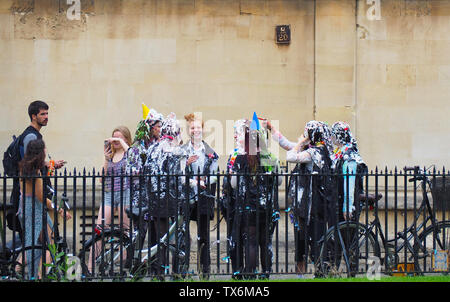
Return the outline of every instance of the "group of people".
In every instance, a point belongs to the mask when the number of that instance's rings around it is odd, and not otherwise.
[[[291,208],[291,217],[294,224],[295,238],[295,248],[296,272],[302,277],[306,270],[306,259],[310,253],[313,259],[318,260],[319,254],[318,242],[328,228],[333,226],[340,221],[352,219],[359,213],[360,199],[363,189],[362,174],[368,170],[359,153],[356,141],[352,134],[348,123],[340,121],[335,123],[330,127],[327,123],[313,120],[306,123],[304,130],[297,143],[292,142],[285,138],[282,134],[272,127],[273,139],[277,141],[281,147],[287,151],[286,158],[288,162],[297,163],[292,173],[287,193]]]
[[[278,174],[279,164],[277,158],[267,149],[269,136],[267,131],[271,132],[272,139],[287,151],[286,160],[296,164],[289,179],[288,192],[289,211],[294,225],[296,271],[301,278],[306,270],[306,259],[312,249],[311,257],[317,259],[319,250],[317,243],[328,227],[340,221],[355,218],[359,205],[359,197],[362,192],[362,174],[367,168],[358,151],[356,141],[347,123],[340,121],[335,123],[330,127],[327,123],[313,120],[306,123],[304,130],[297,142],[290,141],[277,130],[268,120],[262,119],[262,127],[251,127],[255,121],[243,120],[235,122],[235,139],[236,147],[229,157],[227,167],[233,176],[228,180],[224,178],[223,197],[220,202],[227,219],[229,248],[229,253],[233,271],[233,278],[253,278],[257,275],[266,279],[271,271],[273,253],[272,248],[272,236],[280,215],[276,191],[283,179]],[[258,246],[260,251],[261,272],[257,272]]]
[[[322,236],[327,228],[338,220],[351,219],[358,206],[358,198],[362,188],[360,173],[366,169],[348,124],[344,122],[336,122],[330,127],[327,123],[316,121],[307,122],[298,142],[289,141],[265,119],[253,120],[242,119],[235,122],[234,129],[235,149],[230,153],[227,163],[228,177],[223,177],[221,197],[216,201],[227,223],[228,250],[233,272],[233,278],[253,277],[257,275],[269,277],[272,265],[272,236],[280,215],[276,191],[283,181],[279,173],[279,161],[268,149],[270,131],[272,139],[287,151],[287,162],[297,163],[289,180],[288,192],[289,208],[294,223],[297,271],[300,275],[304,273],[308,248]],[[146,207],[148,220],[138,222],[139,226],[150,231],[149,237],[152,244],[168,231],[168,220],[179,214],[184,200],[190,200],[188,210],[183,212],[188,219],[197,221],[197,233],[200,273],[207,278],[210,272],[210,223],[213,219],[217,193],[218,154],[203,140],[204,121],[194,114],[184,115],[188,128],[189,140],[184,144],[181,138],[181,126],[174,113],[164,116],[143,104],[143,117],[139,122],[133,139],[128,128],[124,126],[115,127],[110,138],[105,140],[103,171],[108,175],[121,175],[124,171],[132,177],[103,177],[105,191],[97,221],[97,227],[110,224],[115,210],[120,214],[126,213],[119,207],[130,208],[137,213]],[[19,174],[24,175],[41,175],[48,164],[45,160],[45,145],[38,130],[48,122],[48,104],[38,101],[32,103],[33,110],[30,115],[32,129],[24,130],[35,135],[31,138],[23,135],[22,149],[23,154]],[[32,202],[42,203],[47,198],[36,189],[43,185],[26,178],[25,184],[33,184],[35,189],[21,186],[22,197],[19,208],[28,208]],[[25,244],[41,239],[42,222],[22,217],[22,222],[25,226]],[[314,175],[328,175],[332,170],[341,173],[335,192],[328,187],[326,177],[314,177]],[[153,268],[155,274],[162,274],[169,261],[166,257],[165,247],[161,246],[159,267]],[[130,225],[128,215],[120,218],[126,228]],[[64,166],[64,161],[55,161],[55,168]],[[182,176],[187,171],[192,175],[185,184],[186,177]],[[258,248],[261,265],[261,272],[258,271]],[[29,199],[30,192],[36,192],[36,198]],[[56,209],[65,218],[71,218],[61,210]],[[30,223],[35,224],[31,235]],[[51,215],[46,219],[51,224]],[[190,190],[184,189],[187,184]],[[313,257],[318,255],[314,250]]]
[[[168,232],[169,219],[175,219],[181,210],[189,219],[197,222],[197,234],[200,257],[200,270],[206,279],[209,275],[210,267],[209,238],[210,222],[214,217],[214,206],[217,176],[212,175],[218,172],[218,155],[203,139],[203,132],[204,122],[192,113],[184,116],[187,123],[190,140],[183,144],[181,137],[181,125],[173,112],[165,117],[154,109],[150,109],[143,104],[143,119],[138,123],[133,141],[128,128],[121,126],[113,130],[112,137],[106,140],[104,151],[105,160],[103,168],[106,175],[120,175],[126,172],[130,177],[121,178],[117,177],[106,177],[104,209],[100,209],[97,224],[102,225],[109,224],[115,209],[122,207],[129,207],[134,214],[139,214],[145,209],[147,220],[140,219],[135,223],[143,230],[141,241],[145,239],[146,229],[150,232],[149,237],[151,245],[156,244],[161,237]],[[155,266],[151,268],[153,274],[158,275],[164,274],[165,269],[169,264],[166,251],[166,246],[161,245],[159,251],[159,260]],[[184,189],[186,178],[181,175],[186,172],[197,175],[189,179],[190,190],[187,194]],[[181,203],[187,198],[191,203],[186,210]],[[123,216],[124,225],[129,225],[129,220]],[[125,213],[122,208],[118,213]]]

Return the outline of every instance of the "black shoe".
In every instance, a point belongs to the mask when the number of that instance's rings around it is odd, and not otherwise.
[[[209,280],[210,278],[210,274],[207,272],[201,272],[199,276],[201,280]]]
[[[243,278],[242,274],[238,273],[234,273],[231,278],[234,280],[243,280]]]

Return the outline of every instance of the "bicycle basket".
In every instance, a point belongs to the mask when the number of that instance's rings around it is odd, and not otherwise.
[[[433,177],[431,181],[431,192],[433,200],[434,208],[437,210],[441,210],[450,211],[450,177],[446,176],[446,177],[439,176],[441,177]]]

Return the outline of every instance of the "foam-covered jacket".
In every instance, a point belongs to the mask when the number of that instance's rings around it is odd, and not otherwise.
[[[173,216],[177,213],[177,206],[182,204],[185,200],[184,187],[185,177],[184,175],[187,156],[186,152],[179,146],[172,143],[170,139],[166,138],[152,145],[148,149],[146,162],[144,166],[144,170],[146,182],[147,195],[149,199],[150,216],[164,217]]]

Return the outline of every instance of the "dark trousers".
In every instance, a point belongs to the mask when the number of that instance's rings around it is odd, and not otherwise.
[[[295,244],[296,242],[295,258],[296,262],[306,261],[307,255],[311,254],[312,260],[318,259],[320,251],[318,242],[325,233],[326,229],[326,222],[320,219],[311,217],[309,224],[306,223],[306,219],[297,216],[298,226],[295,230]]]
[[[169,228],[169,219],[166,217],[152,217],[154,218],[150,221],[149,232],[151,247],[158,243],[161,238],[168,232]],[[153,264],[151,268],[152,274],[161,275],[165,274],[165,268],[169,266],[169,257],[167,248],[168,244],[159,244],[157,252],[157,261]]]
[[[210,238],[209,234],[210,226],[210,222],[209,215],[204,214],[200,214],[197,220],[198,250],[199,256],[200,272],[206,274],[210,274]]]
[[[262,273],[268,276],[271,271],[273,251],[272,250],[272,235],[270,227],[270,218],[267,211],[261,210],[257,212],[250,212],[242,213],[233,219],[233,227],[231,233],[231,243],[230,256],[232,263],[233,273],[245,273],[248,277],[253,278],[258,266],[258,249],[262,269]]]

